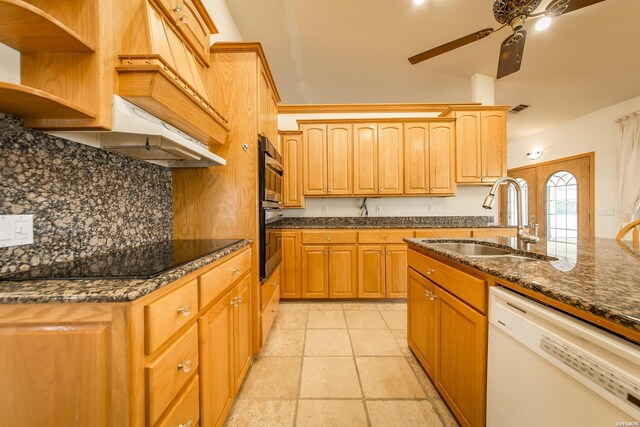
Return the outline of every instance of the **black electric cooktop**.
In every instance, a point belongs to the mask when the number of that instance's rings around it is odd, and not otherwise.
[[[164,272],[223,249],[240,241],[235,239],[218,240],[214,239],[204,240],[172,240],[123,249],[112,252],[52,265],[35,268],[24,272],[18,272],[0,276],[0,280],[6,281],[63,279],[67,280],[82,279],[142,279],[151,278]]]

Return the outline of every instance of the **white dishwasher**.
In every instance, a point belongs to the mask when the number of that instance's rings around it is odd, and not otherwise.
[[[536,426],[637,426],[640,419],[640,346],[620,338],[544,305],[537,303],[496,285],[490,292],[487,385],[487,427]]]

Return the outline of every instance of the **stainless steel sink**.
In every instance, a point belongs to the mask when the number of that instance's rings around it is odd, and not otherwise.
[[[514,256],[512,252],[508,250],[500,248],[478,244],[468,243],[432,243],[432,245],[442,249],[451,251],[463,255],[477,257]]]

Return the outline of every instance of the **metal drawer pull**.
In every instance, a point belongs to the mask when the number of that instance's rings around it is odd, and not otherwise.
[[[425,291],[425,292],[430,300],[432,301],[436,299],[434,298],[437,298],[437,295],[434,293],[429,291]]]
[[[436,272],[435,271],[434,269],[427,269],[425,273],[426,275],[430,275]]]
[[[176,5],[173,9],[174,12],[178,13],[182,12],[182,7],[180,5]]]
[[[230,305],[235,306],[239,305],[238,304],[238,301],[236,300],[232,300],[234,301],[230,301]]]
[[[238,303],[242,303],[243,301],[243,297],[239,296],[240,297],[236,297],[235,300]]]
[[[178,427],[192,427],[192,425],[193,425],[191,420],[188,420],[187,422],[183,424],[181,422]]]
[[[182,314],[185,316],[189,316],[191,314],[190,307],[189,305],[185,305],[177,308],[177,313]]]
[[[331,239],[331,237],[327,237],[327,241],[330,241]]]
[[[182,15],[180,18],[180,22],[181,21],[184,23],[188,23],[188,19],[186,15]]]
[[[192,364],[190,360],[188,360],[183,363],[181,362],[177,365],[177,369],[179,370],[183,370],[184,373],[189,373],[192,367]]]
[[[234,268],[233,270],[232,268],[232,273],[234,274],[238,274],[238,276],[241,272],[241,270],[236,268]]]

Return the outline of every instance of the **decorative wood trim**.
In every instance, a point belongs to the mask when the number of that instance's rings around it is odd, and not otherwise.
[[[591,163],[594,160],[595,152],[590,152],[581,154],[548,161],[544,162],[541,162],[533,164],[509,169],[508,172],[517,171],[534,168],[541,166],[545,166],[553,164],[582,158],[587,157],[591,157]]]
[[[346,119],[305,119],[297,120],[298,126],[304,125],[325,124],[334,124],[357,123],[408,123],[406,122],[415,123],[440,123],[455,122],[455,118],[448,118],[434,117],[432,118],[378,118],[380,119],[372,118]]]
[[[465,106],[479,106],[481,103],[373,103],[369,104],[284,104],[278,106],[278,114],[306,114],[329,113],[346,113],[391,112],[440,112],[445,111],[454,105],[458,108]]]
[[[302,130],[278,130],[278,134],[281,135],[300,135],[302,134]]]
[[[265,55],[264,51],[260,42],[215,42],[210,48],[210,53],[237,52],[255,52],[258,56],[263,66],[278,102],[281,102],[281,98],[278,91]]]
[[[201,17],[207,26],[207,27],[211,32],[211,34],[218,34],[219,32],[206,9],[200,0],[192,0]]]
[[[503,105],[482,105],[478,104],[474,105],[464,104],[466,105],[452,105],[441,113],[439,117],[443,117],[455,111],[507,111],[511,109],[511,106]]]

